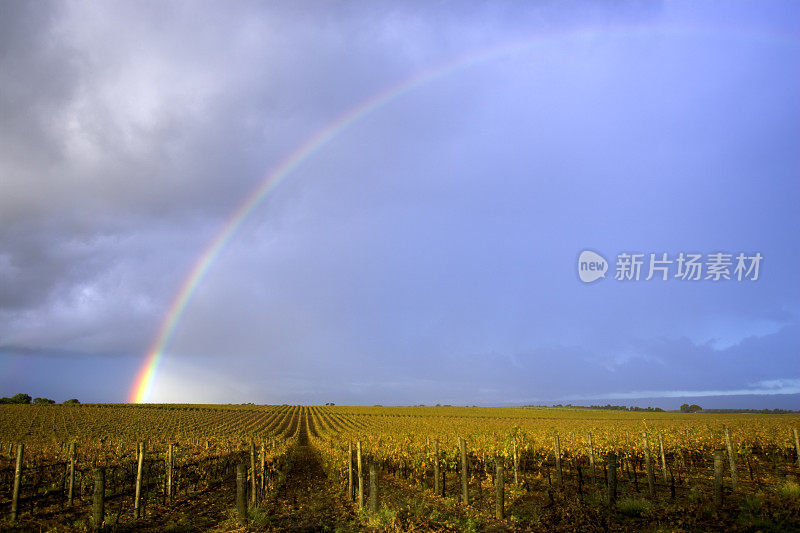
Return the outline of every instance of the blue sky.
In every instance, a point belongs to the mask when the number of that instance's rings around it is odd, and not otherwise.
[[[360,118],[312,154],[252,212],[200,282],[170,339],[149,400],[193,402],[448,404],[624,403],[675,408],[687,399],[705,406],[800,408],[800,284],[798,280],[800,171],[800,35],[798,6],[787,2],[537,3],[499,2],[241,3],[121,2],[101,4],[3,2],[0,24],[0,393],[123,402],[179,286],[221,227],[268,173],[307,139],[368,98],[425,72],[439,72]],[[623,253],[759,253],[764,257],[757,281],[614,280],[614,262]],[[602,254],[611,263],[607,278],[586,284],[578,279],[577,257],[586,248]]]

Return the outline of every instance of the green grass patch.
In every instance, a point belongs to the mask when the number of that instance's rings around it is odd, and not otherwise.
[[[630,497],[623,497],[617,501],[617,509],[623,514],[630,517],[640,517],[649,513],[652,508],[652,503],[646,499]]]
[[[763,505],[764,499],[763,494],[759,493],[751,495],[746,495],[741,505],[741,510],[752,515],[756,515],[760,512]]]
[[[250,507],[247,511],[248,522],[255,525],[268,526],[272,522],[272,518],[268,514],[266,509],[262,507]]]
[[[385,529],[395,524],[397,513],[384,505],[379,508],[375,514],[371,513],[365,508],[359,510],[359,516],[362,522],[366,523],[369,527]]]
[[[796,482],[790,480],[786,480],[783,484],[779,485],[776,489],[776,493],[783,498],[790,499],[800,499],[800,485]]]

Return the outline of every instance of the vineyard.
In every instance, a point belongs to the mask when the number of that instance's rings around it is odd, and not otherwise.
[[[800,530],[800,466],[797,415],[725,415],[531,408],[172,405],[2,405],[0,413],[0,531],[258,531],[379,530],[604,531],[657,530],[779,531]]]

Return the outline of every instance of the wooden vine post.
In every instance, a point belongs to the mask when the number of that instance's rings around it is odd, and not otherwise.
[[[354,495],[353,456],[353,449],[352,440],[348,444],[348,499],[352,500]]]
[[[94,489],[92,505],[92,512],[91,523],[93,531],[99,531],[102,529],[105,516],[104,510],[105,502],[105,469],[102,467],[97,467],[93,469],[94,479]]]
[[[254,506],[257,498],[256,459],[255,444],[252,438],[249,443],[250,461],[250,478],[251,484],[250,504]]]
[[[468,469],[466,449],[466,442],[463,438],[459,437],[460,458],[461,468],[462,494],[462,503],[469,506],[468,474]]]
[[[645,458],[646,472],[648,484],[648,493],[652,498],[655,494],[654,479],[654,475],[650,451],[649,443],[646,432],[642,432],[644,454]]]
[[[439,442],[438,438],[434,440],[433,462],[434,472],[434,494],[439,495],[440,493],[440,482],[439,478],[440,474],[440,465],[439,446]]]
[[[22,477],[24,450],[24,443],[20,443],[16,445],[16,457],[15,472],[12,493],[12,503],[10,517],[10,521],[12,522],[16,521],[18,514],[18,509],[19,499]]]
[[[513,444],[513,453],[514,475],[514,482],[515,486],[519,486],[518,472],[519,458],[517,440],[515,437]]]
[[[357,443],[356,455],[357,463],[358,491],[358,506],[361,510],[364,506],[363,466],[362,463],[362,447],[360,439]]]
[[[139,519],[141,516],[140,501],[141,497],[142,481],[145,452],[145,444],[143,441],[138,443],[138,454],[137,469],[135,489],[134,510],[134,518]]]
[[[495,491],[495,518],[499,520],[504,520],[504,468],[502,458],[498,456],[495,460],[496,464]]]
[[[69,507],[72,507],[74,502],[74,490],[75,472],[76,450],[76,445],[74,441],[69,444],[69,458],[68,491],[68,503]]]
[[[260,456],[260,490],[263,498],[266,493],[266,444],[263,439],[261,443]]]
[[[369,462],[369,509],[370,513],[377,513],[378,507],[378,472],[377,463],[373,457],[370,457]]]
[[[792,431],[793,433],[794,443],[797,459],[798,468],[800,469],[800,439],[798,436],[798,432],[796,428],[793,428]]]
[[[167,499],[172,500],[172,491],[173,481],[172,477],[173,471],[173,444],[169,443],[168,445],[166,461],[166,495]]]
[[[608,502],[609,507],[613,507],[616,501],[617,491],[617,455],[613,452],[609,452],[607,456],[607,466],[606,470],[607,474],[607,480]]]
[[[738,479],[737,477],[735,456],[733,448],[731,443],[730,434],[728,428],[724,426],[724,432],[726,448],[728,456],[731,476],[731,481],[732,489],[735,490],[737,486]]]
[[[247,518],[247,500],[246,496],[247,488],[247,466],[242,463],[238,463],[236,470],[236,503],[237,517],[240,522],[246,522]]]

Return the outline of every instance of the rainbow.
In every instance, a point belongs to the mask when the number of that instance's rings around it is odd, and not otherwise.
[[[252,191],[218,232],[196,262],[171,303],[165,318],[137,376],[129,396],[129,403],[144,403],[152,388],[156,372],[163,357],[164,351],[194,291],[231,237],[262,200],[299,166],[343,131],[360,119],[383,106],[399,96],[423,84],[463,67],[519,47],[518,43],[457,60],[416,75],[376,94],[344,113],[308,139],[298,148],[288,156]]]
[[[140,369],[129,395],[129,403],[141,403],[146,401],[153,387],[154,379],[165,350],[195,290],[225,246],[238,229],[263,199],[304,162],[344,131],[367,115],[379,109],[400,96],[420,86],[450,74],[460,69],[511,53],[553,38],[589,38],[604,34],[608,34],[610,30],[585,29],[563,34],[548,34],[504,44],[460,57],[417,74],[374,95],[345,112],[310,137],[268,174],[246,198],[222,227],[196,262],[174,298]],[[748,33],[748,36],[797,45],[797,40],[787,36],[782,38],[770,35]],[[712,32],[692,28],[688,29],[660,28],[661,32],[684,34],[708,34]],[[645,27],[621,27],[625,34],[653,31]],[[713,35],[728,34],[716,30]]]

